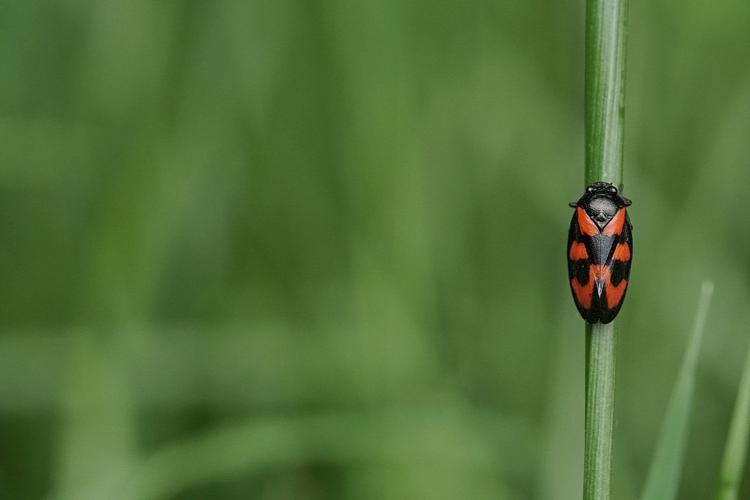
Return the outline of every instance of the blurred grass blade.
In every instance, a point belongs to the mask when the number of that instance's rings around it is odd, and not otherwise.
[[[720,472],[719,486],[716,497],[717,500],[737,500],[748,448],[748,438],[750,434],[750,350],[748,352],[739,388]]]
[[[672,392],[667,412],[663,421],[655,454],[652,461],[645,487],[641,500],[671,500],[675,498],[680,479],[683,457],[687,441],[698,359],[708,311],[713,291],[713,283],[705,280],[702,287],[690,342],[682,362],[678,378]]]

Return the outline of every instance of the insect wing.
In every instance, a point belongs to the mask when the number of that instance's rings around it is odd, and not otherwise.
[[[611,250],[601,273],[604,284],[603,294],[599,295],[595,293],[594,296],[601,322],[608,323],[612,321],[618,313],[624,300],[628,285],[632,259],[632,228],[625,208],[621,208],[608,226],[604,228],[603,235],[608,229],[613,239]]]
[[[569,275],[569,281],[575,304],[579,312],[584,319],[592,323],[598,321],[598,316],[594,301],[594,277],[592,271],[592,265],[589,242],[590,238],[583,231],[591,232],[591,227],[593,223],[586,213],[579,207],[573,214],[569,230],[567,250],[567,255]]]

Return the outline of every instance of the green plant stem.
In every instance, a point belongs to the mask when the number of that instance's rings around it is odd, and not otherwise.
[[[610,476],[614,398],[615,362],[615,338],[611,325],[596,324],[586,326],[586,379],[584,477],[584,499],[591,500],[608,499],[610,490]]]
[[[586,15],[585,119],[586,145],[585,184],[603,180],[615,184],[622,190],[622,173],[624,110],[626,0],[587,0]],[[588,500],[608,500],[610,496],[611,462],[615,377],[615,344],[614,325],[586,325],[586,395],[583,499]]]
[[[626,0],[587,0],[586,21],[585,111],[586,151],[585,177],[587,185],[596,181],[607,181],[622,187],[622,172],[624,113]]]

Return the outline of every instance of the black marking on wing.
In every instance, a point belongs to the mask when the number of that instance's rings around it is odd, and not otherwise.
[[[572,260],[569,258],[569,254],[571,246],[574,242],[585,244],[588,252],[588,247],[586,244],[587,237],[581,233],[580,229],[577,222],[577,213],[574,211],[569,230],[566,256],[567,256],[569,272],[569,279],[577,278],[581,284],[586,284],[588,281],[588,267],[590,263],[589,259]]]

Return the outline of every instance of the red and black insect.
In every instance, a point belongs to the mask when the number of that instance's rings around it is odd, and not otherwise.
[[[632,255],[632,227],[625,207],[631,206],[631,201],[621,196],[615,186],[605,182],[597,182],[588,186],[582,197],[569,205],[575,209],[570,226],[567,244],[569,277],[571,289],[578,311],[588,323],[610,323],[618,313],[622,305],[628,285]]]

